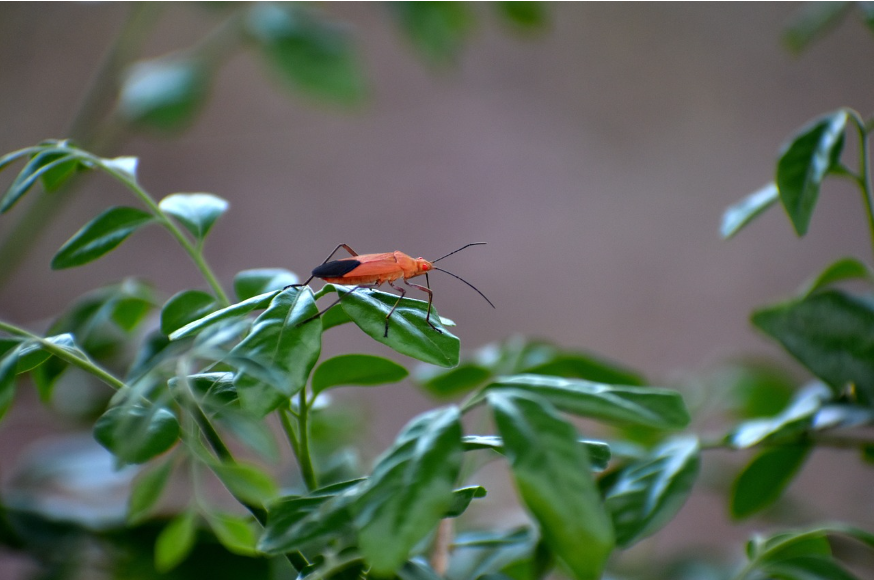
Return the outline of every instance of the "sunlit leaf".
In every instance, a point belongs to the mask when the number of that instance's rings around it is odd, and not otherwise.
[[[226,211],[229,205],[227,201],[215,195],[208,193],[175,193],[168,196],[160,201],[159,206],[161,210],[177,219],[187,230],[199,240],[203,240],[219,217]]]
[[[776,203],[779,199],[779,191],[775,183],[770,183],[761,189],[749,195],[725,210],[723,214],[720,232],[723,238],[727,239],[732,237],[750,222]]]
[[[813,418],[830,395],[822,385],[800,391],[787,407],[777,415],[771,417],[751,419],[742,423],[733,429],[726,439],[729,444],[737,448],[748,448],[768,439],[791,437],[796,435],[811,425]]]

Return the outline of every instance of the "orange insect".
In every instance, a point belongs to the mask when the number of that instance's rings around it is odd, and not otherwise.
[[[346,244],[339,244],[329,255],[322,264],[314,269],[311,276],[302,284],[296,284],[292,286],[305,286],[315,278],[319,278],[329,283],[356,285],[349,293],[362,289],[374,289],[385,283],[400,293],[397,301],[386,316],[384,337],[388,336],[389,320],[398,305],[406,294],[406,290],[392,283],[401,278],[407,286],[416,288],[428,294],[428,306],[426,321],[435,331],[441,332],[430,320],[433,295],[428,279],[428,272],[433,269],[446,273],[462,281],[476,291],[494,308],[496,308],[487,297],[470,283],[458,276],[432,264],[468,247],[486,243],[470,243],[431,262],[420,257],[415,259],[400,251],[385,253],[359,255]],[[334,260],[330,260],[341,247],[350,253],[351,257]],[[344,294],[328,307],[303,323],[317,318],[338,304],[343,299]],[[425,274],[426,286],[410,283],[406,280]]]

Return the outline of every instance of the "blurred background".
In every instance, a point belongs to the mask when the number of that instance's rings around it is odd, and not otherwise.
[[[292,87],[250,46],[216,50],[228,12],[220,7],[77,3],[0,4],[0,152],[10,151],[50,138],[65,138],[108,48],[138,9],[148,33],[127,48],[142,60],[188,49],[203,38],[211,61],[202,104],[187,124],[168,133],[152,126],[87,135],[98,154],[138,156],[140,181],[157,199],[174,192],[212,192],[232,204],[207,241],[207,257],[227,287],[240,269],[283,266],[304,276],[341,242],[364,254],[393,250],[433,259],[470,242],[489,242],[453,256],[440,264],[475,285],[496,304],[494,311],[472,290],[439,272],[430,278],[437,308],[456,323],[463,350],[522,334],[618,360],[663,385],[689,384],[730,357],[770,356],[803,377],[793,362],[748,325],[751,309],[792,293],[802,282],[841,255],[871,259],[861,199],[840,183],[827,184],[806,238],[798,239],[781,209],[773,209],[729,242],[718,237],[724,208],[771,181],[779,144],[813,117],[846,105],[868,113],[873,87],[874,38],[856,15],[799,56],[780,45],[780,32],[799,7],[794,4],[566,3],[545,6],[546,22],[525,27],[488,5],[470,5],[470,24],[444,52],[429,53],[398,28],[398,11],[378,3],[325,4],[317,9],[351,44],[356,77],[328,96]],[[110,205],[135,203],[126,191],[103,175],[85,178],[0,289],[0,318],[41,331],[72,299],[99,285],[133,275],[149,279],[163,296],[204,285],[182,251],[163,231],[145,229],[107,257],[80,268],[51,272],[50,257],[78,228]],[[408,384],[348,396],[375,424],[375,449],[383,448],[410,417],[432,404]],[[817,455],[796,486],[820,487],[815,473],[849,469],[845,478],[828,483],[838,514],[860,523],[874,524],[870,493],[852,477],[856,462]],[[6,473],[20,452],[47,430],[65,429],[23,391],[18,404],[0,426],[0,468]],[[711,521],[725,518],[724,499],[694,498],[660,542],[721,540],[726,532]],[[368,352],[398,358],[351,328],[326,334],[325,353]],[[24,207],[0,218],[0,238],[8,237]],[[115,86],[104,109],[117,111]],[[732,533],[745,538],[750,525]]]

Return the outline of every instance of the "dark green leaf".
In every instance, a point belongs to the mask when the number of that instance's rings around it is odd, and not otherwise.
[[[726,209],[723,215],[720,231],[722,238],[727,239],[732,237],[750,222],[776,203],[779,199],[779,191],[775,183],[770,183],[761,189],[747,196],[740,201]]]
[[[816,1],[803,4],[787,25],[783,32],[782,39],[787,48],[793,52],[798,53],[805,49],[816,40],[822,37],[841,22],[852,3],[836,1],[836,2]]]
[[[755,326],[782,344],[784,348],[813,373],[830,385],[836,394],[841,393],[847,384],[854,384],[868,404],[874,400],[874,308],[870,303],[838,290],[825,290],[801,299],[792,300],[755,311],[752,316],[752,321]]]
[[[430,366],[416,372],[416,381],[433,396],[440,398],[447,398],[456,396],[460,394],[469,392],[493,376],[491,370],[474,363],[463,363],[453,369],[436,369]]]
[[[576,580],[593,580],[600,578],[604,565],[614,546],[613,530],[596,488],[584,447],[577,443],[578,437],[573,426],[561,419],[553,407],[543,399],[520,391],[492,391],[488,392],[488,401],[493,410],[496,425],[502,437],[519,495],[540,526],[544,542],[566,565]]]
[[[611,458],[611,451],[609,445],[603,442],[594,440],[580,439],[579,443],[583,445],[586,449],[592,469],[596,471],[602,471],[606,468]],[[491,436],[472,435],[468,436],[464,436],[462,440],[465,451],[488,449],[504,454],[503,440],[498,436]]]
[[[56,191],[63,186],[72,175],[82,166],[80,162],[77,158],[60,153],[55,154],[57,159],[64,159],[64,162],[59,164],[52,164],[51,169],[47,168],[41,175],[42,184],[45,191],[50,192]]]
[[[18,359],[18,353],[16,349],[8,353],[0,359],[0,418],[2,418],[8,410],[12,403],[14,397],[15,389],[16,368]]]
[[[729,444],[737,448],[747,448],[758,444],[767,439],[791,438],[810,426],[815,415],[820,409],[829,395],[825,387],[820,386],[806,389],[799,392],[794,399],[783,411],[772,417],[752,419],[742,423],[733,429],[726,439]]]
[[[374,574],[381,576],[393,573],[407,561],[411,549],[431,532],[451,508],[453,501],[453,487],[460,470],[462,456],[460,415],[457,408],[449,407],[428,412],[413,419],[400,433],[393,446],[378,461],[371,476],[366,482],[355,504],[355,524],[359,531],[359,545]]]
[[[700,463],[700,452],[697,437],[679,437],[667,441],[654,449],[645,457],[623,468],[606,492],[606,506],[611,515],[618,545],[627,547],[656,532],[674,517],[684,504],[690,493],[698,474]]]
[[[760,570],[767,574],[769,578],[775,578],[795,580],[859,580],[859,578],[850,572],[834,559],[826,556],[806,555],[801,555],[794,558],[772,563],[767,563],[761,566]]]
[[[321,321],[317,319],[305,322],[318,312],[311,290],[307,287],[292,289],[281,292],[275,296],[267,309],[255,320],[250,334],[231,351],[232,355],[265,367],[281,375],[283,381],[268,385],[286,397],[290,397],[299,391],[306,383],[310,373],[317,361],[321,350]],[[263,401],[261,389],[255,389],[259,381],[244,368],[234,381],[243,407],[263,414],[272,410],[273,401]]]
[[[870,281],[874,280],[874,274],[866,264],[852,257],[846,257],[833,262],[814,278],[806,283],[799,292],[800,297],[805,297],[818,290],[822,289],[835,283],[854,279]]]
[[[127,332],[131,332],[143,321],[153,305],[151,301],[136,297],[129,298],[120,298],[116,303],[111,315],[112,320],[123,330]]]
[[[221,544],[231,552],[237,554],[245,556],[253,556],[257,554],[255,546],[257,542],[257,534],[250,519],[225,513],[209,513],[207,517],[207,521]]]
[[[339,355],[324,361],[315,369],[312,379],[312,393],[316,394],[332,387],[339,386],[357,385],[361,386],[378,385],[400,381],[408,375],[407,369],[388,359],[376,356],[360,354]]]
[[[468,6],[459,2],[419,1],[421,2],[398,2],[391,4],[402,30],[418,52],[429,64],[442,65],[451,64],[456,61],[475,23],[473,14]]]
[[[215,195],[208,193],[176,193],[167,196],[159,202],[159,206],[161,210],[177,219],[181,224],[199,240],[204,240],[217,219],[226,211],[229,205],[227,201]]]
[[[184,58],[168,58],[137,63],[131,66],[123,83],[119,97],[119,113],[130,123],[167,131],[183,128],[192,122],[196,114],[205,102],[208,88],[208,68],[199,60]]]
[[[255,296],[214,312],[204,317],[187,324],[169,335],[170,340],[177,340],[198,334],[207,328],[220,322],[224,322],[243,317],[254,310],[264,309],[268,307],[272,301],[279,292],[275,291]]]
[[[147,407],[137,404],[126,404],[110,408],[98,419],[94,428],[94,435],[98,442],[120,459],[129,463],[142,463],[162,453],[174,445],[179,437],[179,424],[174,414],[166,408],[158,407]]]
[[[635,372],[616,363],[588,354],[573,352],[562,352],[541,363],[529,366],[524,369],[525,374],[537,374],[582,379],[598,383],[632,386],[640,386],[645,384],[644,378]]]
[[[201,319],[215,311],[217,306],[216,299],[211,294],[196,290],[189,290],[178,293],[170,298],[161,310],[161,332],[168,336],[188,324]]]
[[[846,113],[841,110],[822,117],[804,128],[784,147],[777,164],[776,181],[781,201],[789,216],[798,235],[803,236],[807,231],[819,193],[821,184],[838,157],[843,144],[843,136],[848,117]]]
[[[148,468],[139,474],[133,484],[128,503],[128,522],[134,524],[138,523],[145,519],[159,499],[169,479],[173,466],[173,460],[166,460]]]
[[[487,490],[480,486],[470,486],[454,490],[449,508],[443,517],[455,518],[463,514],[467,509],[473,499],[485,497],[487,494]]]
[[[136,230],[155,220],[150,214],[134,208],[126,207],[113,207],[104,212],[84,226],[69,240],[64,244],[52,260],[51,265],[52,269],[60,269],[78,266],[88,263],[102,256],[115,248]]]
[[[277,73],[280,78],[295,88],[314,97],[343,105],[351,105],[360,102],[365,94],[365,83],[351,35],[345,27],[329,22],[308,7],[260,3],[249,9],[248,29],[269,66]]]
[[[234,277],[234,289],[239,300],[245,300],[264,293],[283,290],[288,286],[298,283],[298,277],[293,273],[287,270],[279,268],[262,268],[241,271]]]
[[[211,468],[221,481],[235,497],[252,505],[263,505],[278,495],[278,487],[271,476],[256,466],[247,464],[235,463],[231,464],[213,464]]]
[[[516,27],[527,30],[532,29],[536,30],[544,28],[548,23],[548,18],[547,11],[543,3],[535,1],[504,1],[496,2],[496,7],[503,18]]]
[[[732,489],[731,502],[731,515],[738,519],[748,517],[764,509],[774,503],[782,494],[803,464],[812,448],[810,444],[789,444],[764,449],[746,466],[735,481]]]
[[[874,2],[868,1],[860,1],[855,3],[861,12],[864,21],[870,31],[874,32]],[[0,170],[2,170],[2,163],[0,163]]]
[[[196,534],[197,514],[191,510],[187,510],[173,519],[162,531],[158,536],[155,547],[155,569],[162,573],[167,572],[180,564],[188,555],[195,544]]]
[[[72,164],[77,165],[76,156],[49,150],[37,154],[28,162],[12,182],[0,201],[0,213],[6,212],[20,199],[25,195],[40,178],[47,176],[57,176],[57,172],[66,170]],[[54,186],[54,181],[50,182]]]
[[[536,394],[548,400],[559,409],[574,414],[606,421],[634,424],[663,429],[679,429],[689,425],[689,414],[679,393],[666,389],[651,387],[623,386],[601,384],[583,380],[567,379],[546,376],[525,374],[496,379],[487,390],[507,389],[520,390]]]

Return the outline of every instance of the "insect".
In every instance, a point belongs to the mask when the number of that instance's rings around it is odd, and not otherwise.
[[[319,278],[329,283],[356,285],[349,293],[362,289],[374,289],[386,283],[401,294],[386,316],[384,337],[388,337],[389,320],[406,293],[405,289],[393,283],[401,278],[407,286],[416,288],[428,294],[428,308],[425,321],[436,331],[442,333],[430,320],[433,295],[428,278],[428,271],[438,270],[459,279],[477,292],[494,308],[496,308],[487,297],[470,283],[458,276],[435,266],[433,264],[470,246],[484,245],[484,242],[468,244],[435,260],[429,261],[420,257],[415,259],[400,251],[372,254],[358,254],[346,244],[339,244],[320,265],[313,270],[311,276],[304,283],[291,286],[306,286],[315,278]],[[343,294],[333,303],[312,317],[302,322],[302,324],[317,318],[338,304],[346,294]],[[335,260],[330,260],[342,247],[352,256]],[[409,278],[425,275],[425,286],[408,282]]]

